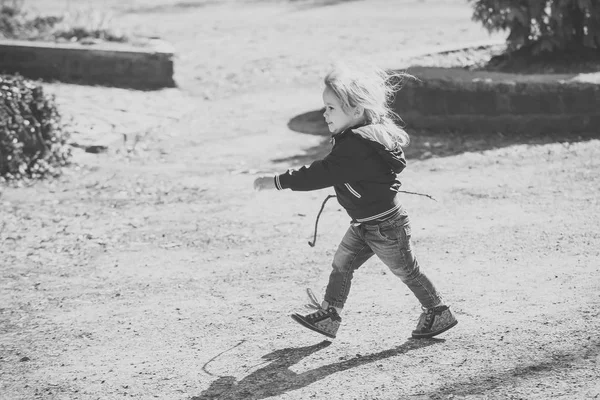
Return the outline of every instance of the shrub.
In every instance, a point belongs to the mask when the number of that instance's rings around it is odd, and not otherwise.
[[[97,39],[102,41],[119,42],[127,42],[131,39],[125,34],[117,32],[110,27],[110,18],[106,15],[97,13],[92,11],[67,14],[60,16],[31,16],[23,9],[23,1],[15,0],[10,1],[0,0],[0,38],[24,40],[62,41],[81,41],[85,39]]]
[[[474,7],[473,19],[480,22],[490,31],[510,31],[507,41],[510,49],[514,50],[524,47],[530,47],[534,55],[543,52],[569,52],[587,49],[600,50],[600,2],[596,0],[468,0]]]
[[[8,2],[4,0],[0,0],[0,38],[15,39],[43,39],[48,40],[52,35],[52,31],[56,25],[62,20],[62,17],[53,17],[55,16],[29,18],[22,8],[23,2],[19,2],[15,0]]]
[[[61,121],[60,115],[55,104],[54,97],[45,95],[42,86],[34,82],[18,76],[0,75],[0,179],[8,180],[35,179],[60,175],[61,168],[69,164],[71,153],[67,140],[71,136]]]

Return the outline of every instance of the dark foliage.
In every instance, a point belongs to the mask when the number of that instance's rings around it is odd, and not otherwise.
[[[474,7],[473,19],[480,22],[490,31],[510,31],[507,40],[510,50],[516,50],[522,48],[528,48],[531,54],[573,52],[584,51],[592,49],[600,53],[600,1],[594,0],[468,0]]]
[[[67,142],[69,138],[69,133],[63,125],[53,97],[44,94],[43,87],[36,83],[18,76],[0,75],[0,178],[7,180],[36,179],[60,175],[61,168],[69,164],[71,156],[70,148]]]

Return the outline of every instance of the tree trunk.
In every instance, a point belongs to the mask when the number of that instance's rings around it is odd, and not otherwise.
[[[567,44],[577,48],[581,48],[585,47],[585,17],[584,10],[580,9],[576,4],[569,6],[569,19],[572,25],[572,36],[571,43]]]

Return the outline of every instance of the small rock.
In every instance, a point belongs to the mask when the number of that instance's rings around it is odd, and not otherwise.
[[[26,356],[23,357],[18,361],[22,362],[26,362],[30,361],[30,358]]]
[[[90,153],[96,154],[103,153],[107,152],[108,148],[107,146],[103,145],[90,145],[85,148],[85,152]]]

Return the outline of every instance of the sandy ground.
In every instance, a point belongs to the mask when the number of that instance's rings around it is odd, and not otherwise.
[[[600,215],[599,192],[600,143],[597,134],[578,137],[562,131],[542,138],[523,138],[506,133],[474,136],[413,132],[413,144],[407,148],[409,167],[401,176],[406,190],[428,193],[439,201],[406,194],[418,257],[458,316],[460,325],[434,340],[410,340],[420,309],[413,295],[374,258],[358,271],[337,339],[330,341],[295,324],[288,315],[302,310],[307,286],[322,294],[333,254],[349,220],[337,204],[330,202],[321,217],[317,246],[309,247],[315,215],[329,190],[305,193],[252,191],[252,180],[260,171],[282,171],[328,153],[328,137],[301,126],[287,127],[292,119],[320,107],[321,75],[335,59],[357,53],[391,67],[405,52],[427,47],[491,38],[471,20],[469,6],[461,1],[412,1],[282,2],[177,2],[99,1],[95,10],[113,13],[113,23],[150,31],[176,44],[178,89],[144,92],[54,84],[47,88],[56,95],[65,115],[76,120],[82,137],[133,131],[141,139],[131,153],[121,143],[102,155],[75,152],[76,164],[60,179],[25,188],[0,189],[0,398],[5,399],[407,399],[587,399],[600,397],[600,283]],[[30,4],[62,10],[68,2],[34,0]],[[89,131],[105,119],[106,131]]]

